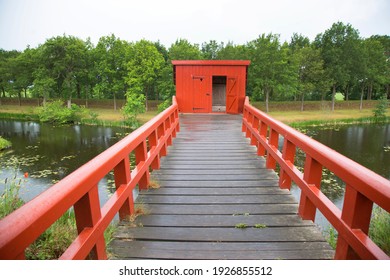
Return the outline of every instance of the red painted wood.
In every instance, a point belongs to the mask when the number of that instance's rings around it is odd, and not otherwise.
[[[227,78],[226,83],[226,112],[234,114],[243,113],[243,105],[245,97],[247,69],[251,61],[243,60],[188,60],[180,61],[172,60],[174,75],[174,79],[176,87],[176,96],[179,107],[179,111],[185,113],[208,113],[212,112],[212,76],[224,76]]]
[[[121,219],[125,218],[134,211],[132,192],[138,183],[141,188],[146,188],[148,184],[149,168],[158,156],[165,155],[168,139],[172,137],[173,132],[179,130],[178,109],[177,100],[174,96],[172,106],[126,137],[72,173],[56,184],[0,221],[0,259],[22,259],[26,248],[69,209],[74,206],[79,234],[76,239],[61,257],[61,259],[85,259],[89,255],[93,258],[105,259],[106,257],[103,233],[118,212]],[[98,181],[114,169],[116,190],[101,209],[97,189]],[[136,155],[136,167],[130,173],[129,154],[134,151]],[[146,140],[152,138],[157,133],[157,143],[152,143],[153,147],[147,151]],[[170,125],[165,126],[167,118]]]
[[[294,160],[296,152],[296,148],[294,144],[289,141],[285,137],[284,141],[282,154],[284,155],[282,156],[286,163],[287,164],[292,168],[293,168],[294,164]],[[282,189],[290,189],[292,181],[290,177],[284,170],[285,169],[281,169],[280,172],[279,180],[279,184]]]
[[[249,104],[249,98],[245,99],[242,130],[253,139],[254,137],[258,142],[258,154],[263,155],[267,152],[268,157],[272,157],[279,165],[281,169],[280,187],[285,187],[290,184],[289,180],[293,181],[301,190],[301,198],[299,208],[299,214],[305,219],[314,220],[317,208],[333,226],[339,235],[335,258],[340,259],[358,258],[365,259],[390,259],[367,235],[373,203],[390,213],[390,181],[318,142],[286,125],[272,118]],[[339,178],[346,183],[346,191],[344,205],[341,211],[321,192],[320,187],[322,172],[322,168],[326,168],[332,172]],[[303,173],[294,166],[293,158],[297,147],[306,153],[306,161]],[[275,132],[284,137],[283,154],[276,150],[273,136],[267,140],[266,136],[268,129],[272,136]],[[253,124],[254,116],[258,118],[260,123],[260,130],[256,129]]]

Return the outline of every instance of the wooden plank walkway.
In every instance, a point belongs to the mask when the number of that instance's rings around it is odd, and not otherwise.
[[[249,141],[242,135],[241,128],[242,115],[181,115],[181,131],[168,151],[168,156],[162,159],[161,169],[151,174],[160,183],[160,188],[140,193],[136,201],[147,209],[147,214],[139,216],[134,221],[122,222],[115,233],[110,249],[113,259],[333,259],[334,252],[325,240],[317,226],[310,221],[303,221],[297,214],[297,202],[289,191],[279,189],[277,174],[272,170],[265,169],[265,160],[257,156],[255,148],[249,145]]]

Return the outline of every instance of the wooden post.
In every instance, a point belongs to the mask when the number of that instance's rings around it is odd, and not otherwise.
[[[317,187],[315,188],[320,188],[321,181],[322,175],[322,165],[317,161],[308,155],[306,155],[304,170],[304,174],[303,178],[305,182],[310,185]],[[305,220],[310,220],[314,221],[316,212],[316,207],[302,191],[300,199],[299,209],[298,214]]]
[[[98,193],[98,187],[96,184],[91,190],[82,197],[74,206],[74,208],[78,233],[79,234],[86,228],[90,228],[95,226],[101,217],[100,205]],[[105,243],[103,231],[102,233],[89,255],[89,258],[94,259],[107,259],[105,248]]]
[[[127,155],[119,164],[114,167],[114,177],[116,189],[117,189],[122,185],[126,185],[130,182],[131,178],[130,165],[129,158]],[[130,196],[127,198],[122,206],[119,211],[119,216],[120,220],[123,220],[130,216],[134,213],[134,208],[133,193],[131,192]]]
[[[373,204],[373,202],[357,191],[350,185],[346,185],[344,201],[341,218],[350,228],[355,229],[360,229],[366,234],[368,234]],[[339,234],[336,248],[335,259],[361,259],[358,255],[352,248],[344,238]]]
[[[157,131],[157,135],[158,141],[163,141],[163,137],[165,134],[165,122],[163,122],[158,126]],[[168,155],[167,154],[167,146],[165,140],[164,143],[161,149],[160,153],[160,157]]]
[[[259,119],[255,116],[253,118],[252,127],[258,134],[259,124]],[[250,144],[252,145],[256,145],[256,147],[258,142],[255,136],[256,134],[251,133],[251,140]]]
[[[136,161],[136,165],[140,170],[141,164],[142,166],[145,162],[147,158],[147,154],[146,139],[136,147],[134,151],[135,153]],[[150,176],[149,169],[147,168],[143,175],[138,184],[140,190],[147,189],[148,189],[149,185]]]
[[[268,145],[272,148],[278,149],[278,142],[279,134],[275,130],[271,128],[270,134],[268,142]],[[270,153],[269,152],[267,153],[266,168],[271,169],[275,169],[276,167],[276,160],[272,157]]]
[[[293,166],[294,164],[294,160],[296,152],[296,146],[285,137],[283,146],[282,157],[289,166]],[[290,191],[292,181],[291,180],[290,175],[289,177],[283,168],[281,168],[280,173],[279,184],[280,188],[285,189],[289,189]]]
[[[265,122],[261,121],[260,122],[260,129],[259,127],[260,137],[263,137],[261,138],[266,139],[267,135],[268,128]],[[265,147],[259,142],[258,144],[257,155],[262,156],[264,156],[266,151]]]
[[[157,130],[153,131],[149,137],[149,139],[150,151],[151,151],[156,148],[158,144],[157,131],[155,131]],[[154,170],[159,169],[160,167],[160,157],[159,152],[153,160],[151,164],[151,168]]]

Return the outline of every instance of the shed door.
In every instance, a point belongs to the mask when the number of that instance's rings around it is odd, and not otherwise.
[[[226,113],[238,114],[238,94],[237,77],[228,77],[226,87],[227,87],[226,96]]]
[[[211,110],[209,110],[210,93],[208,92],[207,81],[205,77],[203,76],[193,76],[193,112],[196,113],[207,113]]]

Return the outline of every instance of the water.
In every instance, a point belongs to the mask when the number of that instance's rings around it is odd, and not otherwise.
[[[87,126],[82,125],[60,126],[55,126],[26,121],[0,120],[0,135],[12,142],[12,147],[11,149],[0,152],[0,194],[4,190],[5,182],[9,185],[13,181],[22,185],[20,192],[21,197],[24,201],[28,201],[51,186],[94,157],[124,137],[130,130],[122,128]],[[104,203],[108,198],[113,186],[112,174],[99,181],[99,192],[101,203]]]

